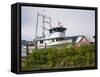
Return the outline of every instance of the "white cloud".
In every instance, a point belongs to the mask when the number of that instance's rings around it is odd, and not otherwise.
[[[53,26],[57,26],[57,22],[61,21],[64,26],[65,27],[67,28],[66,35],[79,35],[94,36],[95,34],[95,12],[90,10],[79,10],[73,9],[75,10],[71,9],[65,9],[49,8],[33,7],[23,7],[22,10],[22,39],[29,40],[33,40],[33,39],[35,35],[36,26],[37,18],[37,12],[43,13],[43,9],[45,9],[45,14],[51,17],[52,22]],[[38,33],[36,34],[41,35],[42,35],[42,19],[40,16],[38,24]]]

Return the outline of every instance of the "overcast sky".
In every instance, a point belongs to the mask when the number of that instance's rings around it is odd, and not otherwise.
[[[59,22],[62,22],[62,25],[67,28],[66,32],[66,36],[81,35],[83,35],[91,37],[95,35],[95,11],[91,10],[85,10],[71,9],[67,9],[51,8],[46,8],[26,6],[22,6],[21,9],[21,25],[22,29],[21,27],[22,31],[21,29],[22,40],[33,40],[35,36],[36,27],[37,17],[37,12],[42,13],[43,13],[43,10],[45,10],[44,14],[46,14],[46,15],[51,17],[51,22],[52,26],[55,26],[53,27],[57,26],[58,21]],[[37,36],[41,36],[42,34],[42,17],[40,17],[38,21],[39,21],[37,34],[39,35]],[[47,27],[48,28],[49,28],[48,24]]]

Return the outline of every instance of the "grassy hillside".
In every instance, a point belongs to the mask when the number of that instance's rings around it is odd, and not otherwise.
[[[69,68],[84,67],[88,67],[95,66],[95,46],[93,45],[85,45],[78,48],[74,46],[71,45],[71,46],[62,45],[61,47],[55,48],[40,49],[36,51],[37,50],[33,50],[33,53],[32,53],[28,56],[27,57],[25,60],[22,60],[22,70],[35,70],[46,69],[50,69],[65,68]]]

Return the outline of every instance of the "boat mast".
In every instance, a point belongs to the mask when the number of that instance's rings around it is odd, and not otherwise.
[[[50,28],[51,28],[52,24],[51,26],[51,17],[46,16],[46,15],[38,13],[37,14],[37,21],[36,26],[35,39],[35,49],[37,50],[38,49],[37,44],[37,36],[38,24],[38,20],[40,16],[43,18],[43,23],[42,27],[43,31],[42,34],[45,42],[45,30],[49,30],[47,29],[46,28],[45,23],[48,23]],[[47,18],[50,20],[48,21],[44,20]],[[44,14],[45,10],[43,10],[43,12]],[[46,47],[46,42],[45,44],[45,49]]]
[[[38,25],[38,21],[39,13],[37,13],[37,20],[36,27],[35,38],[35,48],[37,51],[37,33]]]

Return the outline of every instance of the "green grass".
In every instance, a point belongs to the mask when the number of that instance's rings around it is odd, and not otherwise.
[[[65,44],[60,47],[56,48],[49,48],[43,49],[33,50],[33,51],[30,55],[25,58],[27,59],[22,60],[22,68],[21,68],[23,71],[28,70],[33,70],[48,69],[53,69],[66,68],[70,68],[85,67],[94,67],[95,65],[95,45],[86,45],[79,47],[78,48],[73,45],[74,46],[67,47],[67,45]]]

